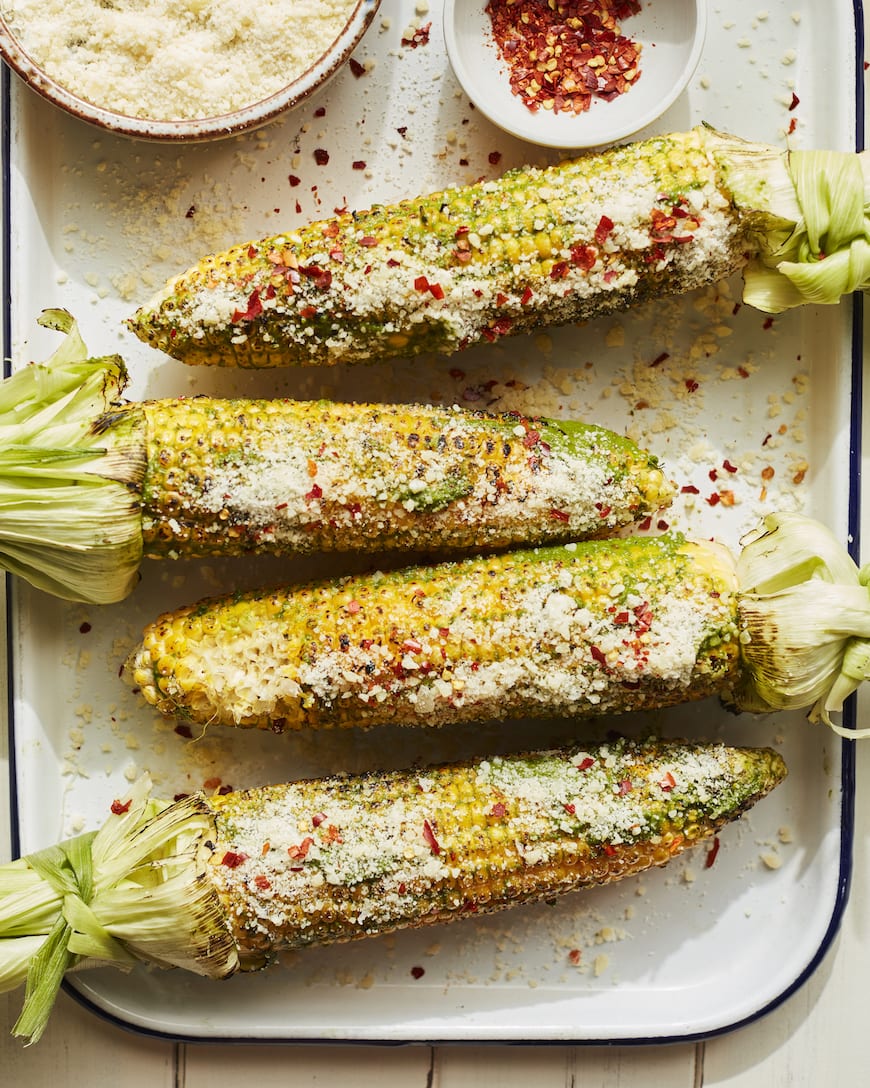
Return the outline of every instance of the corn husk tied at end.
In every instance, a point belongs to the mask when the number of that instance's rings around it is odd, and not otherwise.
[[[826,526],[800,515],[772,514],[764,519],[760,527],[744,538],[737,565],[743,672],[732,701],[739,710],[759,712],[810,707],[809,720],[823,722],[840,734],[852,738],[870,735],[870,729],[850,730],[832,722],[831,714],[841,711],[845,700],[870,674],[870,568],[860,569]]]

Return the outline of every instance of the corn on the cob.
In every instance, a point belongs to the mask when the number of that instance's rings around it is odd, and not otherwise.
[[[233,555],[323,550],[450,549],[486,548],[603,535],[668,504],[674,491],[653,457],[625,438],[590,424],[428,406],[199,398],[122,403],[125,371],[117,357],[88,360],[83,358],[25,368],[0,384],[0,400],[7,398],[15,436],[0,463],[0,564],[61,595],[101,603],[121,599],[133,586],[142,557]],[[74,335],[71,319],[51,318]]]
[[[398,723],[427,725],[527,715],[603,713],[663,705],[713,695],[734,672],[739,656],[735,577],[732,560],[714,545],[687,543],[677,534],[543,548],[266,593],[251,592],[203,602],[162,617],[148,628],[128,667],[128,678],[158,710],[197,722],[284,729]]]
[[[212,797],[196,795],[164,808],[146,800],[142,783],[128,800],[112,804],[113,815],[101,831],[0,868],[0,989],[10,989],[28,978],[28,993],[17,1033],[38,1037],[63,973],[86,957],[125,966],[139,960],[178,966],[216,978],[265,965],[282,950],[355,938],[465,917],[612,881],[664,863],[732,821],[777,785],[787,773],[781,757],[771,750],[657,741],[620,741],[401,772],[335,777]],[[47,945],[54,952],[53,967],[32,963]]]
[[[784,151],[699,128],[687,133],[660,136],[541,169],[519,169],[494,180],[336,217],[209,256],[173,279],[127,323],[142,340],[187,363],[250,366],[355,362],[428,352],[451,353],[468,345],[545,325],[583,320],[665,294],[679,293],[720,280],[750,263],[747,302],[772,311],[808,300],[830,302],[870,282],[870,250],[865,245],[864,161],[854,155]],[[811,213],[816,197],[824,205],[815,219]]]
[[[214,723],[275,730],[391,723],[433,725],[529,715],[587,715],[663,707],[716,694],[742,710],[811,706],[825,720],[869,672],[870,598],[851,559],[822,526],[798,515],[771,515],[735,563],[728,550],[714,543],[688,541],[676,533],[547,547],[286,589],[254,591],[203,601],[162,616],[146,629],[141,644],[128,658],[125,676],[159,712],[206,725]]]

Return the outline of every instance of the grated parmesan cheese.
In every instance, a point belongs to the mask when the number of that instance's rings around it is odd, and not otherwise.
[[[124,115],[159,120],[197,119],[230,113],[262,100],[281,90],[318,61],[345,26],[355,6],[355,0],[261,0],[259,4],[189,0],[181,5],[164,0],[7,0],[1,11],[30,57],[53,79],[81,98]]]

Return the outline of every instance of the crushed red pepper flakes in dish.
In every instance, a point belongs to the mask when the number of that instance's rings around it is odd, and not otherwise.
[[[639,0],[488,0],[487,9],[499,53],[508,66],[511,89],[533,113],[541,109],[576,114],[588,111],[594,98],[610,101],[627,92],[640,76],[641,45],[621,33],[620,22],[641,10]]]

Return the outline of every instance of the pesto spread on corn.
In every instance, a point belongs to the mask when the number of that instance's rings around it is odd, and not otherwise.
[[[159,120],[193,120],[234,112],[276,93],[310,68],[323,54],[346,25],[357,0],[263,0],[256,4],[202,0],[51,0],[5,0],[2,15],[32,60],[68,91],[95,104],[129,116]]]

